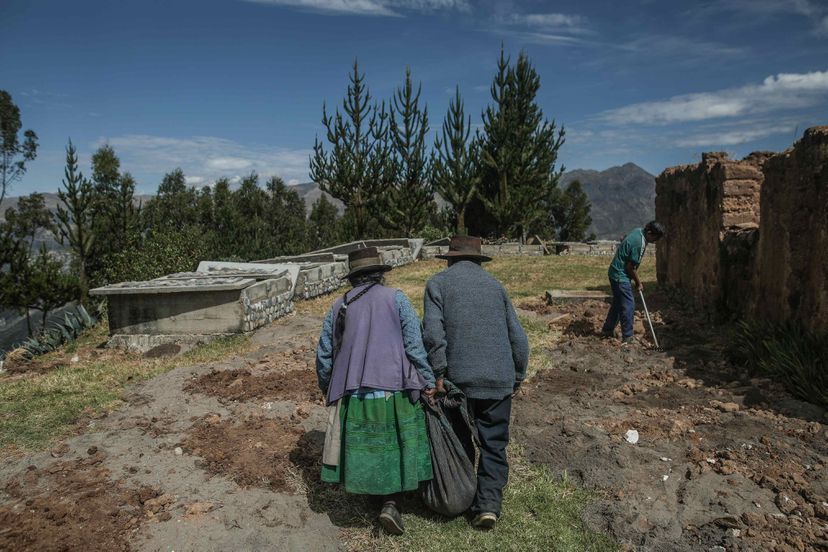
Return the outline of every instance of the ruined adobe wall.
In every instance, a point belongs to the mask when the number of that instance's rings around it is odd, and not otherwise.
[[[657,275],[659,283],[683,289],[694,299],[697,306],[718,311],[729,304],[740,304],[750,295],[752,283],[752,269],[755,235],[760,216],[759,197],[763,176],[761,168],[767,154],[752,154],[741,161],[729,159],[725,153],[705,153],[700,164],[669,168],[656,178],[656,218],[667,226],[668,238],[657,243]]]
[[[758,292],[756,297],[754,315],[776,321],[794,320],[813,330],[828,331],[828,126],[809,128],[794,147],[769,159],[764,166],[765,180],[762,191],[761,217],[762,221],[758,250]]]

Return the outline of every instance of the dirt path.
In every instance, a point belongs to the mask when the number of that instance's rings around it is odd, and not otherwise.
[[[615,340],[602,340],[597,336],[606,307],[598,302],[566,307],[571,316],[563,322],[564,341],[552,349],[533,353],[551,355],[554,368],[537,375],[516,402],[514,417],[515,437],[525,448],[527,457],[600,492],[602,498],[585,515],[590,525],[610,533],[619,541],[643,550],[828,550],[828,452],[825,410],[794,399],[771,382],[746,378],[722,359],[723,339],[678,311],[656,312],[662,339],[669,346],[663,354],[643,347],[622,348]],[[627,430],[636,430],[640,439],[633,445],[624,438]],[[539,303],[529,301],[523,307],[543,311]],[[655,294],[651,300],[656,307],[666,302]]]
[[[126,405],[108,417],[91,421],[84,434],[67,440],[49,451],[7,463],[0,468],[0,549],[29,550],[321,550],[339,549],[339,530],[325,513],[316,513],[308,506],[300,463],[316,461],[314,457],[296,454],[297,443],[324,424],[323,410],[310,365],[320,320],[293,316],[253,335],[258,348],[247,356],[216,365],[179,368],[131,389]]]
[[[666,302],[655,294],[651,299],[667,351],[659,353],[640,347],[624,349],[595,335],[606,307],[595,302],[568,307],[569,319],[559,322],[565,338],[551,349],[533,351],[533,355],[550,355],[552,368],[534,376],[514,403],[513,436],[529,458],[598,491],[599,499],[584,515],[589,524],[633,548],[646,550],[828,550],[828,452],[825,411],[794,399],[768,381],[746,379],[722,360],[722,341],[700,324],[659,306]],[[294,315],[254,334],[254,351],[225,362],[179,368],[132,388],[124,407],[104,418],[91,420],[83,434],[66,440],[50,451],[7,462],[0,469],[0,549],[29,550],[339,550],[343,528],[371,526],[366,504],[318,481],[325,413],[312,366],[320,319]],[[547,308],[538,301],[523,301],[519,307],[543,313]],[[640,437],[636,445],[625,441],[625,432],[635,429]]]

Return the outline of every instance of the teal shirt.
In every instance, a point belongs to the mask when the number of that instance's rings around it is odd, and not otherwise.
[[[646,248],[646,242],[644,236],[644,232],[642,228],[637,228],[628,233],[619,245],[609,268],[608,273],[610,280],[618,282],[630,282],[630,278],[627,275],[625,269],[627,262],[632,262],[636,268],[640,265],[642,259]]]

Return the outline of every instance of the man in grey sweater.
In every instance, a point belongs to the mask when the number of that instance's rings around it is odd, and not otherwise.
[[[446,378],[463,390],[468,399],[468,407],[479,433],[481,454],[478,470],[478,488],[472,508],[474,525],[481,528],[492,528],[501,512],[502,490],[508,479],[507,448],[512,397],[525,377],[529,353],[528,341],[506,291],[498,281],[482,268],[481,263],[492,259],[481,254],[481,239],[476,237],[456,236],[451,239],[448,253],[437,257],[448,260],[448,268],[427,281],[424,299],[424,326],[423,337],[430,363],[437,378],[437,392],[442,391],[442,377]]]

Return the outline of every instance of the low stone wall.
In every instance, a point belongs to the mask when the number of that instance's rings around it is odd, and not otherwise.
[[[240,300],[243,306],[243,330],[247,332],[252,331],[288,314],[293,311],[293,299],[294,293],[292,283],[287,277],[278,279],[264,280],[242,290]]]
[[[299,277],[294,292],[294,298],[299,299],[309,299],[324,294],[333,292],[347,283],[345,279],[347,272],[347,265],[343,262],[335,262],[331,263],[325,263],[303,266],[299,273]]]
[[[657,242],[657,275],[659,283],[683,289],[693,297],[697,306],[712,309],[728,301],[723,295],[725,275],[739,269],[726,266],[732,261],[741,267],[741,261],[728,255],[724,245],[727,232],[738,232],[757,228],[759,220],[759,195],[763,178],[761,168],[767,154],[753,154],[740,161],[729,159],[725,153],[705,153],[700,164],[669,168],[656,178],[656,219],[667,226],[668,238]],[[731,293],[749,294],[749,279],[740,278],[739,282],[745,283],[745,289],[734,289],[732,280],[727,283]],[[735,238],[728,241],[733,247]]]
[[[758,249],[758,290],[754,311],[757,316],[776,321],[794,320],[813,330],[828,331],[828,126],[809,128],[794,147],[769,159],[764,166],[765,180],[762,191],[761,217],[762,221]]]

